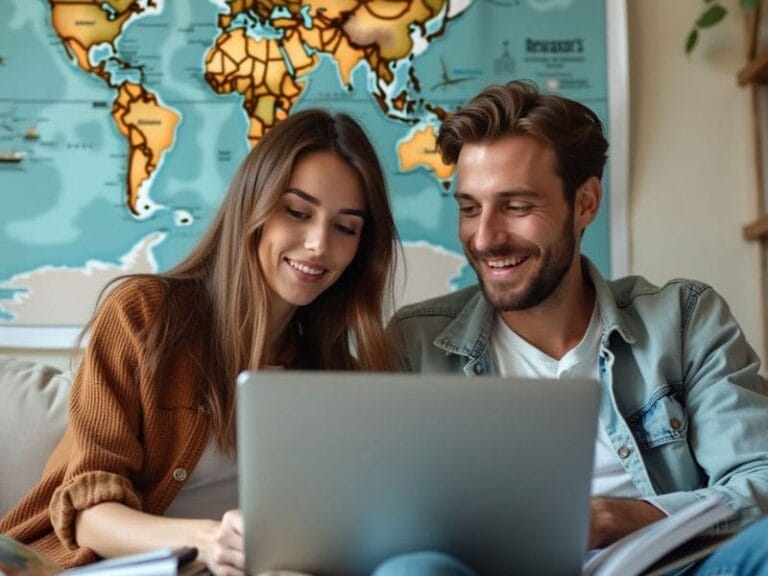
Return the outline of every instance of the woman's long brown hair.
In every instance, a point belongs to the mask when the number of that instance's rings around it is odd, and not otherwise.
[[[244,369],[258,369],[265,366],[270,294],[256,255],[262,227],[287,186],[292,171],[298,160],[314,151],[333,151],[358,174],[365,197],[367,213],[357,254],[342,276],[313,302],[297,311],[287,331],[296,351],[296,362],[289,368],[385,371],[393,369],[393,354],[383,328],[383,306],[392,293],[393,273],[397,250],[397,233],[388,200],[382,168],[370,141],[358,123],[349,116],[316,109],[295,113],[272,128],[250,152],[233,178],[226,197],[201,241],[181,263],[164,273],[151,276],[164,286],[165,297],[156,319],[145,333],[147,373],[155,382],[161,382],[179,353],[187,353],[202,345],[199,393],[211,410],[214,435],[220,447],[230,453],[235,446],[235,379]]]

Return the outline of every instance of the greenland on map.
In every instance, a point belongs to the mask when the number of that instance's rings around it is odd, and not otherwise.
[[[296,111],[315,106],[348,113],[362,121],[382,160],[405,257],[398,282],[397,305],[448,292],[476,281],[457,240],[452,166],[444,165],[434,147],[440,121],[485,86],[520,78],[534,80],[542,89],[584,102],[602,117],[614,146],[623,137],[621,92],[612,87],[610,36],[622,27],[608,23],[620,2],[599,0],[145,0],[3,0],[0,13],[0,346],[59,348],[72,346],[107,282],[122,274],[168,270],[192,248],[207,226],[241,160],[271,127]],[[624,163],[621,145],[611,155],[601,214],[586,234],[582,247],[607,276],[624,271],[623,187],[620,179]]]

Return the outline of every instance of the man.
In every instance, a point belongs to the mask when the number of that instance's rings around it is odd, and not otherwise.
[[[768,389],[758,373],[759,361],[721,297],[710,286],[680,279],[659,288],[636,276],[608,283],[580,250],[581,235],[597,215],[602,195],[601,179],[608,147],[599,118],[583,105],[558,96],[541,94],[532,84],[518,81],[488,88],[442,123],[437,143],[445,161],[456,165],[459,238],[480,282],[478,286],[400,309],[390,326],[402,343],[402,360],[405,370],[550,378],[591,376],[601,382],[603,393],[592,490],[590,547],[602,547],[711,493],[720,496],[737,512],[733,521],[722,530],[740,528],[768,512]]]

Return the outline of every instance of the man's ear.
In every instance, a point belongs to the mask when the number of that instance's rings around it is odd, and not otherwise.
[[[574,224],[577,231],[581,231],[594,221],[598,213],[599,208],[602,195],[602,187],[599,179],[593,176],[588,178],[576,191],[574,206]]]

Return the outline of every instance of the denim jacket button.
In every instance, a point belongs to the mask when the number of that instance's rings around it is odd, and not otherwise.
[[[618,451],[618,455],[621,459],[625,459],[629,456],[631,452],[630,448],[626,446],[622,446]]]
[[[674,417],[672,418],[671,418],[669,422],[670,426],[673,430],[677,430],[681,427],[681,423],[679,419]]]
[[[478,363],[473,366],[473,371],[476,375],[480,375],[484,373],[484,367],[479,363]]]

